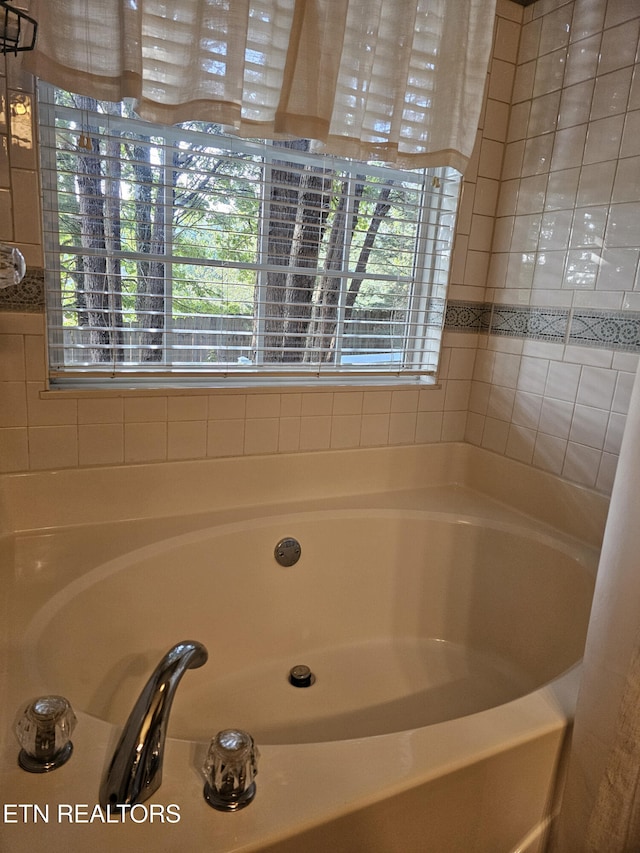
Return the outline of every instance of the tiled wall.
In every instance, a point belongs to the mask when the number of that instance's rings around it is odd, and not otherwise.
[[[30,269],[43,267],[37,148],[34,139],[37,132],[34,126],[34,88],[33,79],[30,75],[22,73],[19,59],[0,56],[0,140],[0,240],[18,244]]]
[[[485,301],[491,308],[491,333],[479,335],[466,434],[467,440],[606,492],[611,486],[640,345],[638,260],[640,241],[640,76],[638,65],[640,6],[635,0],[539,0],[523,12],[489,268]]]
[[[494,49],[476,150],[465,176],[451,271],[450,308],[444,341],[440,388],[417,390],[352,390],[258,393],[225,392],[63,396],[46,392],[43,318],[38,305],[0,291],[0,472],[73,466],[465,439],[605,492],[610,489],[640,343],[637,332],[640,181],[640,83],[636,66],[640,9],[635,0],[540,0],[526,8],[506,0],[498,0]],[[21,76],[8,57],[0,131],[0,239],[19,244],[31,269],[41,266],[36,162],[32,136],[30,80]],[[631,338],[612,342],[608,318],[618,324],[631,319]],[[595,335],[579,334],[582,317]]]
[[[198,393],[128,394],[124,396],[72,396],[46,392],[42,295],[22,285],[13,292],[0,291],[0,472],[236,455],[411,444],[464,439],[476,343],[467,333],[445,331],[438,388],[314,391],[267,393],[216,392]],[[463,200],[463,226],[456,253],[466,252],[469,230],[473,230],[471,245],[484,259],[484,268],[473,275],[473,290],[482,299],[493,226],[487,227],[482,198],[483,174],[490,174],[495,205],[501,158],[477,155],[472,168],[474,193],[467,193],[471,207]],[[508,89],[501,85],[498,101],[492,88],[483,122],[490,135],[505,139],[508,115]],[[0,222],[0,239],[15,241],[25,253],[33,248],[22,243],[32,232],[8,221],[4,234]],[[514,4],[500,0],[510,17],[522,10]],[[33,210],[38,211],[38,195],[27,196]],[[486,225],[481,234],[476,234],[480,220]],[[28,260],[30,267],[38,266],[38,260]],[[517,23],[511,37],[517,41]],[[473,272],[470,258],[467,274]],[[31,81],[22,81],[27,90]]]
[[[438,390],[338,390],[330,392],[202,392],[129,394],[125,396],[45,393],[44,322],[43,314],[0,312],[0,471],[39,470],[90,465],[105,465],[251,454],[425,443],[443,440],[461,440],[464,436],[469,386],[475,351],[471,348],[444,351],[446,379]]]

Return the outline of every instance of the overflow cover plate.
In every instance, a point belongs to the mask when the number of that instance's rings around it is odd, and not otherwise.
[[[301,555],[301,545],[294,537],[285,537],[279,541],[275,547],[274,552],[275,559],[281,566],[288,567],[294,565],[299,559]]]

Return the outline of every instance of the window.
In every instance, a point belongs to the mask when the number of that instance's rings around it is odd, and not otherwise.
[[[167,128],[138,120],[130,105],[100,102],[39,84],[50,370],[53,384],[159,382],[239,384],[418,380],[436,370],[445,303],[445,292],[460,182],[460,173],[448,167],[411,171],[315,154],[310,140],[252,141],[225,135],[221,127],[195,122]]]

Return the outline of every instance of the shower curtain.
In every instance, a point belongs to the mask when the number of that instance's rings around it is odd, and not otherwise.
[[[550,853],[638,853],[640,849],[640,390],[639,367],[634,384],[604,538],[584,658],[584,672],[579,693],[565,789],[560,812],[549,845]]]

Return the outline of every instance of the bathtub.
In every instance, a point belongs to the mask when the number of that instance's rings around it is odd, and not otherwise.
[[[467,482],[442,482],[378,492],[372,484],[356,491],[292,501],[209,507],[205,512],[132,518],[124,517],[19,531],[4,540],[13,571],[4,578],[8,590],[3,662],[11,714],[5,714],[1,784],[6,817],[0,829],[11,852],[32,849],[45,841],[49,850],[180,850],[377,853],[541,851],[553,807],[553,795],[577,688],[597,557],[597,535],[576,536],[579,513],[552,523],[513,498],[507,503],[477,489],[467,461]],[[93,814],[101,777],[123,723],[148,675],[169,647],[183,639],[199,639],[210,651],[206,666],[186,673],[176,694],[170,720],[162,786],[132,821],[107,825]],[[33,776],[16,768],[17,745],[7,731],[16,708],[26,699],[49,691],[69,697],[78,718],[72,760],[54,773]],[[261,753],[255,802],[238,814],[215,813],[203,799],[201,768],[209,739],[220,729],[234,726],[251,732]],[[278,563],[276,544],[294,538],[302,551],[293,566]],[[314,684],[301,690],[291,685],[288,672],[301,663],[312,669]]]

